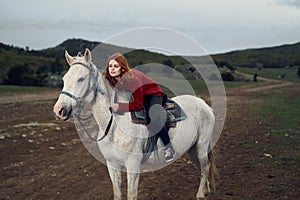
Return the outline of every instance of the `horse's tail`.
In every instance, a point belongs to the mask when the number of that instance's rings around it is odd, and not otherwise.
[[[214,149],[213,149],[209,152],[208,157],[210,163],[209,174],[209,182],[211,187],[215,190],[216,190],[216,183],[215,179],[219,174],[215,163],[216,159],[216,153]]]

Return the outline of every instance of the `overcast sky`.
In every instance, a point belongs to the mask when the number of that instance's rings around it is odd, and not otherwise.
[[[0,0],[0,42],[22,47],[27,46],[36,50],[55,46],[67,39],[74,38],[80,38],[95,41],[103,41],[115,34],[136,28],[151,27],[158,27],[176,30],[196,40],[210,54],[240,49],[253,48],[295,43],[300,41],[300,0],[118,0],[40,0]]]

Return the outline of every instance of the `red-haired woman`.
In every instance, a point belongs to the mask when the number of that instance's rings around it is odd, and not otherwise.
[[[113,112],[125,112],[138,111],[145,107],[147,123],[147,127],[151,135],[157,134],[158,137],[160,137],[165,147],[165,162],[173,161],[175,152],[171,144],[167,129],[165,126],[165,121],[161,120],[161,116],[166,116],[165,110],[161,107],[165,104],[166,99],[166,95],[155,81],[141,72],[137,70],[130,68],[126,59],[123,55],[119,53],[115,53],[107,59],[106,68],[104,74],[105,78],[109,80],[112,85],[119,90],[123,90],[131,93],[133,97],[133,101],[128,103],[123,103],[119,102],[113,103],[111,107]]]

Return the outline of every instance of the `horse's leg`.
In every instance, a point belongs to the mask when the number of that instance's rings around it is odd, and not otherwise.
[[[195,149],[200,165],[201,170],[200,175],[200,179],[201,177],[199,188],[197,194],[197,199],[205,199],[206,195],[211,192],[210,191],[210,185],[211,183],[214,188],[214,178],[216,170],[212,170],[211,166],[212,167],[215,167],[214,164],[213,154],[209,153],[211,149],[210,150],[210,145],[214,127],[215,122],[215,118],[213,113],[212,111],[210,112],[206,112],[201,114],[201,115],[198,119],[200,123],[198,129],[198,139],[195,145]],[[212,181],[212,183],[209,182]]]
[[[118,171],[118,169],[114,167],[111,163],[107,161],[107,165],[109,173],[109,175],[111,179],[113,188],[114,200],[121,200],[122,198],[122,193],[121,189],[122,181],[122,172],[120,168]]]
[[[189,149],[188,153],[190,157],[195,164],[198,170],[200,171],[201,169],[200,162],[198,158],[197,149],[197,145],[195,144]]]
[[[193,161],[195,163],[197,168],[200,172],[200,183],[197,195],[197,199],[205,199],[205,196],[208,191],[209,193],[209,180],[208,182],[210,164],[209,161],[207,154],[207,149],[205,149],[202,147],[203,145],[200,141],[200,145],[199,143],[196,143],[188,152],[188,153]]]
[[[207,153],[200,154],[199,158],[201,169],[201,179],[199,189],[197,195],[197,199],[201,199],[205,198],[205,195],[210,193],[211,191],[211,187],[214,191],[215,189],[215,177],[218,176],[218,171],[215,164],[215,153],[213,149],[207,154]],[[203,152],[207,152],[205,149]]]
[[[127,166],[127,174],[128,192],[128,200],[137,200],[138,191],[138,187],[140,174],[139,175],[140,169],[140,165],[141,161],[135,160],[133,161],[129,161]]]
[[[210,194],[210,183],[209,181],[211,177],[210,176],[210,159],[208,154],[210,150],[210,146],[211,138],[214,126],[214,118],[215,117],[211,116],[211,119],[202,124],[203,126],[199,127],[198,132],[199,136],[198,140],[196,144],[196,150],[200,165],[201,170],[200,177],[201,178],[199,187],[197,195],[197,199],[205,199],[205,197],[209,192]]]
[[[138,189],[139,179],[140,174],[138,173],[133,173],[129,172],[127,173],[128,189],[128,200],[137,200]]]
[[[197,195],[197,199],[205,199],[205,195],[209,193],[210,193],[210,189],[209,182],[208,177],[209,179],[209,171],[210,165],[207,154],[205,155],[203,155],[200,157],[199,158],[201,169],[201,179]]]

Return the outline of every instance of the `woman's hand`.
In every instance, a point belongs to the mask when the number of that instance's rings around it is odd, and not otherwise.
[[[113,112],[117,112],[119,109],[119,104],[115,103],[114,104],[113,103],[111,107]]]

